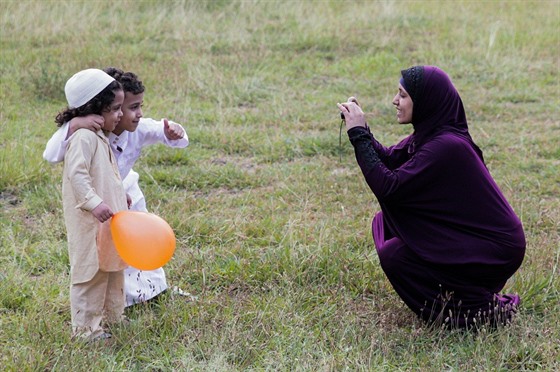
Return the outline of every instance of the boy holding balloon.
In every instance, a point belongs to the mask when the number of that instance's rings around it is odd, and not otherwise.
[[[123,320],[124,304],[123,288],[124,284],[123,269],[127,266],[118,256],[111,242],[111,236],[107,227],[113,214],[127,208],[127,200],[118,170],[115,158],[110,147],[107,136],[116,126],[122,116],[121,106],[125,97],[122,87],[116,80],[101,70],[95,69],[86,69],[75,74],[66,82],[65,89],[68,107],[56,116],[55,122],[60,126],[79,115],[97,114],[104,118],[103,127],[95,132],[87,130],[77,130],[68,140],[64,162],[62,193],[64,216],[67,234],[71,282],[70,292],[72,336],[90,341],[104,339],[111,337],[102,327],[101,322],[114,323]]]
[[[131,199],[130,210],[147,212],[145,199],[138,183],[139,175],[132,168],[136,161],[140,157],[142,148],[151,144],[161,143],[174,148],[185,148],[189,143],[187,134],[182,126],[166,119],[159,121],[143,117],[142,107],[145,87],[136,74],[111,67],[104,71],[122,84],[125,94],[124,102],[122,108],[123,116],[117,126],[108,136],[113,152],[117,159],[118,166],[125,190]],[[125,288],[126,306],[147,301],[156,297],[167,289],[167,282],[163,268],[147,271],[129,267],[125,271]],[[101,115],[85,115],[74,118],[60,128],[50,139],[43,154],[44,159],[52,163],[56,163],[64,160],[68,138],[78,129],[83,128],[95,131],[105,122]]]

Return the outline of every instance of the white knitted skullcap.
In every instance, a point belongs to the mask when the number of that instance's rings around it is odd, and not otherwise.
[[[109,85],[115,79],[100,69],[86,69],[74,74],[67,82],[65,86],[65,93],[69,108],[78,108],[85,104],[93,98]]]

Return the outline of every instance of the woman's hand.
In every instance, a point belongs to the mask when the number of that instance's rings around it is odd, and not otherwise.
[[[347,102],[341,103],[337,103],[338,108],[339,108],[342,115],[344,115],[344,118],[347,130],[358,126],[365,127],[367,126],[366,122],[365,115],[358,103],[355,97],[349,97]]]

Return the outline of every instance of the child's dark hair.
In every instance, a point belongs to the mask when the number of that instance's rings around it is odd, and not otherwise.
[[[59,127],[61,126],[75,117],[86,116],[92,114],[100,115],[104,109],[108,108],[115,99],[115,92],[123,89],[121,84],[116,80],[112,82],[93,98],[85,104],[77,108],[68,108],[61,112],[56,116],[55,121]]]
[[[109,75],[122,84],[125,93],[129,92],[135,95],[139,94],[144,92],[145,88],[141,81],[135,73],[129,72],[123,72],[123,70],[113,67],[109,67],[103,70]]]

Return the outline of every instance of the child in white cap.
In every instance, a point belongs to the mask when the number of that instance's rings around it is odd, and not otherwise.
[[[124,115],[115,129],[108,136],[111,146],[116,157],[125,190],[131,199],[131,210],[147,212],[145,199],[138,182],[140,176],[132,168],[140,156],[143,147],[159,143],[174,148],[184,148],[190,143],[185,129],[179,124],[166,119],[158,120],[143,117],[142,107],[144,96],[145,87],[137,75],[131,72],[125,72],[117,68],[110,67],[103,70],[122,84],[125,95],[122,111]],[[125,292],[126,306],[142,303],[154,299],[168,288],[165,273],[163,268],[150,271],[144,271],[128,266],[125,270]],[[85,128],[95,131],[103,124],[103,118],[99,115],[88,115],[73,118],[57,130],[48,142],[43,155],[44,159],[52,163],[57,163],[63,161],[68,139],[78,128]],[[175,286],[174,293],[188,295]]]
[[[102,328],[102,322],[113,323],[123,319],[124,306],[123,285],[124,278],[123,271],[126,265],[118,256],[112,244],[108,222],[115,212],[127,209],[126,196],[119,173],[115,157],[111,150],[106,134],[114,130],[122,115],[121,106],[124,99],[124,93],[120,84],[102,70],[88,69],[77,73],[68,80],[64,89],[69,106],[57,115],[55,121],[60,126],[78,116],[97,114],[104,118],[103,128],[95,132],[83,129],[75,131],[68,141],[64,162],[62,193],[65,223],[67,231],[68,248],[71,270],[71,284],[70,291],[72,335],[89,340],[105,339],[112,336]]]

